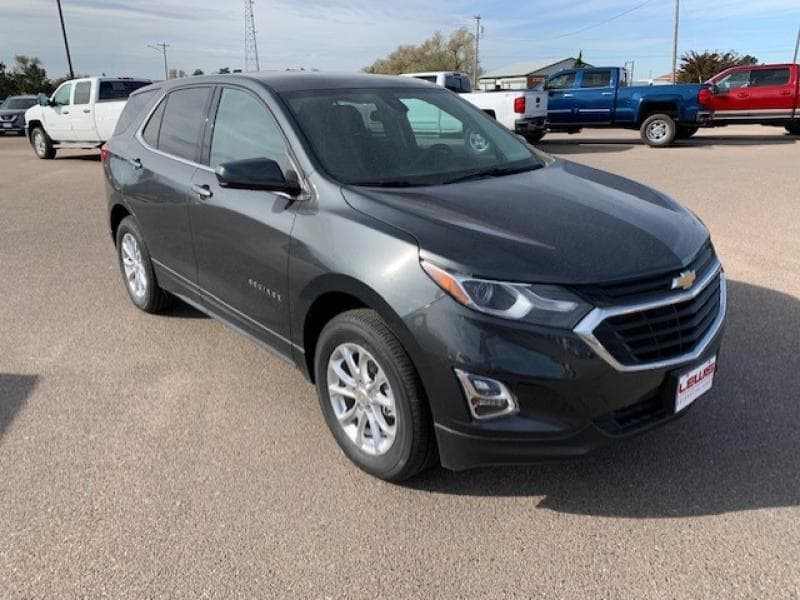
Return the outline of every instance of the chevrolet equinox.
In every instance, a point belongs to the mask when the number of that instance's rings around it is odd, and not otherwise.
[[[663,194],[629,180],[541,153],[451,92],[414,79],[363,75],[277,73],[198,77],[154,84],[133,92],[111,140],[101,150],[108,196],[109,222],[127,292],[136,307],[151,314],[162,310],[176,297],[257,340],[299,368],[317,388],[322,414],[341,449],[359,468],[386,480],[404,480],[437,463],[455,470],[484,465],[524,463],[581,455],[610,442],[658,426],[681,414],[713,384],[726,310],[726,279],[706,228],[693,214]]]

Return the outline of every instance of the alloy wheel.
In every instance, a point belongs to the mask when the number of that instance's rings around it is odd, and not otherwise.
[[[647,138],[653,142],[657,143],[663,141],[669,134],[669,126],[666,121],[659,119],[648,124],[646,132]]]
[[[382,455],[389,451],[396,438],[398,420],[393,391],[384,370],[372,354],[358,344],[344,343],[335,348],[329,359],[327,369],[327,382],[330,402],[339,425],[350,440],[363,452],[370,455]]]
[[[125,233],[122,238],[120,246],[120,251],[125,275],[126,283],[132,295],[138,300],[143,299],[147,292],[148,279],[140,248],[138,242],[134,236],[129,233]]]
[[[34,147],[38,155],[43,156],[45,155],[47,150],[44,135],[40,130],[34,132],[33,141],[34,139]]]

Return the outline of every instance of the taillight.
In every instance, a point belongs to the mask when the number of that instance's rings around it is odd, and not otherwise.
[[[102,162],[103,162],[107,161],[110,155],[110,153],[107,144],[104,144],[100,149],[100,157]]]
[[[713,98],[713,94],[711,90],[707,88],[704,88],[699,91],[698,96],[698,100],[701,106],[707,106],[711,104]]]
[[[524,114],[526,109],[526,99],[523,95],[523,97],[518,97],[514,99],[514,112],[520,114]]]

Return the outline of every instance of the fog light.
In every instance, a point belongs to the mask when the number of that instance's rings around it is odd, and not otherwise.
[[[476,419],[481,420],[499,417],[517,412],[518,406],[512,394],[504,384],[496,380],[482,376],[471,374],[458,369],[454,370],[463,388],[471,414]]]

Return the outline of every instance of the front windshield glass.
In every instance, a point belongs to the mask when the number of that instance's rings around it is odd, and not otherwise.
[[[404,186],[442,184],[473,178],[504,175],[538,168],[544,163],[528,146],[481,111],[447,91],[421,88],[399,89],[352,89],[296,92],[284,95],[292,112],[322,167],[334,178],[343,183],[359,185]]]
[[[31,107],[37,102],[35,98],[8,98],[0,105],[0,109],[11,110],[23,110]]]

